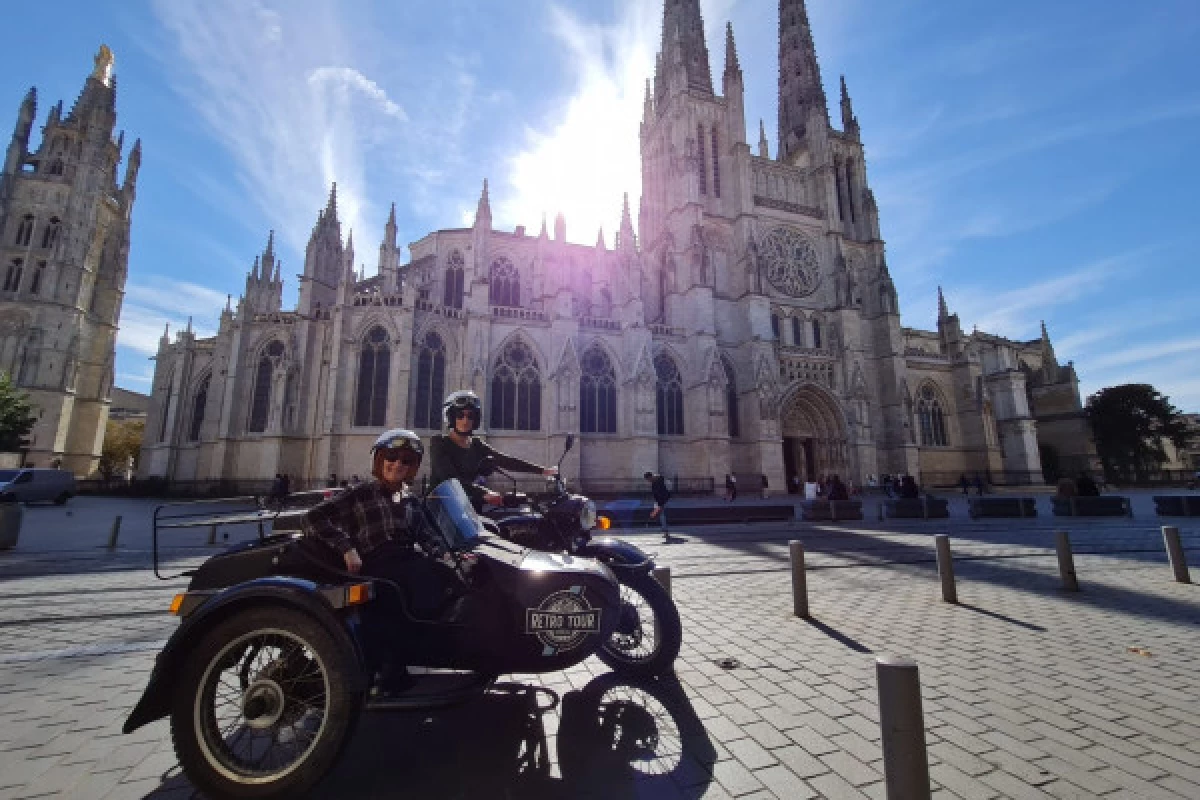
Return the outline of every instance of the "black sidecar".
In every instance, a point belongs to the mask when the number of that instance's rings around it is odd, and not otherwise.
[[[237,546],[207,560],[192,576],[188,591],[175,597],[171,607],[182,623],[159,655],[146,690],[123,727],[127,733],[168,714],[178,758],[189,779],[211,796],[258,797],[295,796],[315,784],[330,768],[353,731],[360,710],[371,708],[369,663],[379,647],[379,624],[363,625],[366,615],[384,615],[390,635],[403,637],[406,666],[421,668],[409,700],[392,707],[426,707],[475,695],[500,674],[556,671],[575,665],[598,651],[617,632],[622,606],[619,585],[609,568],[592,559],[527,550],[487,533],[456,481],[447,481],[415,508],[432,555],[465,577],[460,591],[429,608],[406,596],[404,588],[382,580],[356,579],[338,570],[339,560],[317,543],[296,535],[279,535]]]

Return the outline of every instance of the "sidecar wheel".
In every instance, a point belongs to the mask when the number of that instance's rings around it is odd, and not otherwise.
[[[274,606],[240,613],[218,624],[202,639],[182,670],[172,703],[171,730],[177,756],[185,774],[204,794],[216,797],[268,798],[304,795],[331,769],[354,727],[363,699],[349,690],[357,667],[352,654],[344,653],[322,624],[302,613]]]
[[[661,584],[648,573],[634,573],[624,572],[619,574],[622,605],[617,629],[596,654],[611,669],[623,675],[634,678],[656,677],[670,671],[681,647],[682,625],[676,606]]]

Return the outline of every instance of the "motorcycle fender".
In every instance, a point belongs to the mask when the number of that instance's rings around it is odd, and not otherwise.
[[[273,576],[246,582],[224,590],[207,601],[184,619],[158,655],[147,686],[142,696],[123,726],[123,732],[128,734],[148,723],[167,716],[177,675],[184,659],[197,642],[217,623],[244,607],[265,602],[285,605],[308,614],[318,621],[348,650],[354,653],[360,664],[364,660],[357,613],[353,612],[340,618],[314,582],[288,576]],[[365,690],[365,677],[362,686],[351,687],[353,691]]]
[[[626,541],[611,537],[592,538],[577,554],[585,557],[594,558],[615,569],[626,568],[649,572],[654,565],[651,557],[635,545]]]

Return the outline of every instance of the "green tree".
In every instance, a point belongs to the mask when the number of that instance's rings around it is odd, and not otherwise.
[[[1168,458],[1162,442],[1169,441],[1180,449],[1186,448],[1191,435],[1181,413],[1168,399],[1149,384],[1126,384],[1105,388],[1088,398],[1086,412],[1095,437],[1097,450],[1105,471],[1106,480],[1111,482],[1142,481],[1152,472],[1158,471]]]
[[[21,449],[23,437],[29,434],[36,422],[33,406],[27,394],[15,387],[6,373],[0,373],[0,451],[15,452]]]
[[[146,421],[141,419],[119,420],[110,419],[107,424],[98,469],[106,480],[123,473],[131,457],[136,468]]]

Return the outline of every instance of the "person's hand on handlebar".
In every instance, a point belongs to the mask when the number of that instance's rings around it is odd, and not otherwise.
[[[503,504],[503,496],[499,493],[491,491],[487,491],[484,496],[484,502],[489,505],[498,506]]]
[[[362,568],[363,563],[356,549],[351,549],[343,554],[344,559],[347,571],[353,574],[358,574]]]
[[[559,472],[559,468],[556,466],[550,466],[552,467],[547,467],[542,470],[542,475],[548,477],[554,477],[558,476]]]

